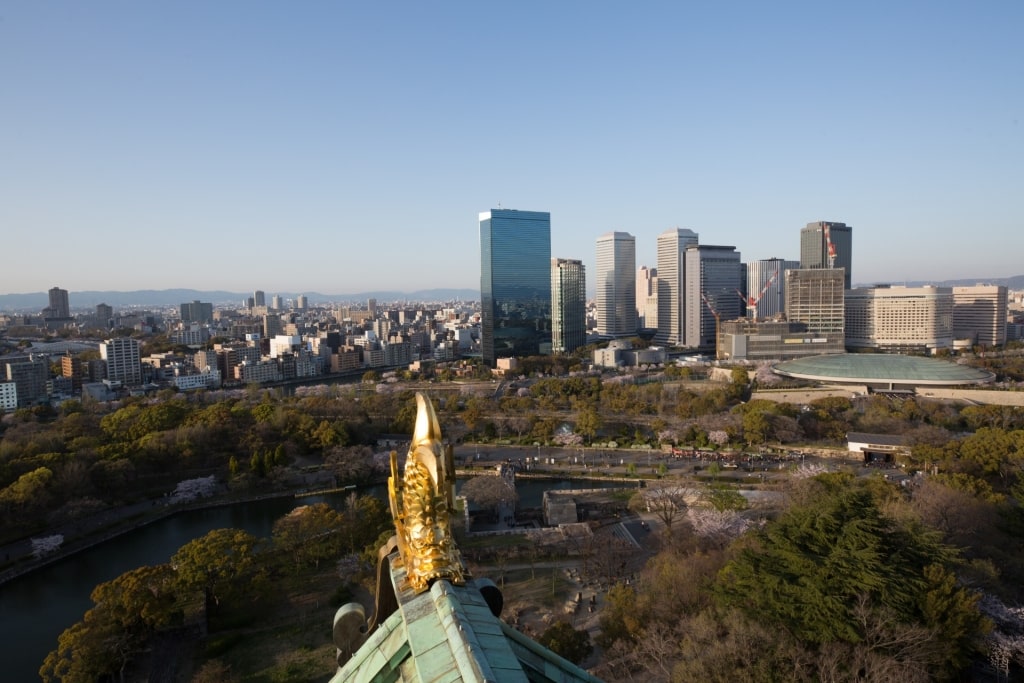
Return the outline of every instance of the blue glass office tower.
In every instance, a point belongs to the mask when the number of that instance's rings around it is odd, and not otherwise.
[[[549,354],[551,350],[551,251],[550,213],[501,209],[493,209],[479,214],[481,258],[481,284],[482,324],[481,343],[483,360],[493,368],[497,358]]]

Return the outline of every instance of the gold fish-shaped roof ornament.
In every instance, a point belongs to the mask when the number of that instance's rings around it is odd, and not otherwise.
[[[436,579],[445,579],[456,585],[463,585],[469,575],[464,566],[452,532],[452,516],[455,505],[455,481],[452,445],[443,443],[439,423],[431,402],[422,394],[416,393],[417,413],[415,426],[403,473],[399,477],[397,452],[391,452],[391,475],[389,479],[389,501],[396,529],[397,543],[409,586],[416,592],[426,591]]]

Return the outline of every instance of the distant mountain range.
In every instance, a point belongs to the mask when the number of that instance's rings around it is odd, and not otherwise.
[[[107,291],[69,291],[69,299],[72,310],[91,309],[102,302],[116,309],[175,306],[196,300],[221,305],[239,306],[253,293],[186,289],[168,289],[163,290]],[[274,295],[293,300],[302,293],[308,298],[310,305],[364,303],[372,297],[380,304],[399,302],[417,303],[455,301],[479,301],[480,290],[440,288],[405,292],[389,290],[369,291],[360,293],[327,295],[316,292],[284,292],[266,291],[268,305]],[[27,293],[0,294],[0,312],[40,313],[49,303],[47,291]],[[945,286],[962,286],[983,283],[1004,285],[1013,290],[1024,290],[1024,274],[1005,278],[969,278],[940,281],[894,281],[888,284],[912,286],[932,285]],[[871,286],[872,283],[855,283],[855,287]]]
[[[69,291],[69,302],[72,310],[91,309],[102,302],[118,309],[129,307],[160,307],[175,306],[196,300],[221,305],[241,306],[243,301],[252,296],[252,292],[204,291],[191,289],[169,289],[163,290],[108,291]],[[467,289],[446,289],[441,288],[404,292],[383,290],[351,294],[327,295],[314,292],[285,292],[267,291],[266,298],[268,305],[275,294],[285,300],[294,300],[300,295],[306,295],[310,305],[357,303],[365,304],[368,299],[373,298],[380,304],[399,302],[417,303],[421,302],[478,301],[480,295],[479,290]],[[49,304],[48,292],[34,292],[17,294],[0,294],[0,311],[13,312],[38,313]]]
[[[894,286],[904,286],[913,287],[929,285],[942,286],[970,286],[978,284],[1004,285],[1011,290],[1019,290],[1024,289],[1024,274],[1005,278],[967,278],[939,281],[930,280],[914,281],[881,281],[877,283],[855,283],[853,287],[867,287],[876,284],[890,284]]]

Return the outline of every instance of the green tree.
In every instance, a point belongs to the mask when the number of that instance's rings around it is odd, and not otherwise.
[[[846,475],[821,475],[811,485],[806,498],[742,544],[735,558],[721,571],[714,590],[721,606],[739,609],[753,618],[779,625],[799,640],[817,646],[837,642],[857,644],[868,638],[870,623],[891,621],[931,629],[932,640],[919,644],[921,657],[930,657],[930,669],[937,678],[955,674],[946,665],[965,660],[984,628],[972,591],[948,581],[950,576],[943,568],[954,559],[954,552],[939,543],[934,532],[899,525],[882,515],[871,492]],[[948,650],[941,659],[936,659],[935,651]]]
[[[587,407],[580,411],[577,416],[576,425],[576,430],[587,439],[587,443],[592,443],[594,438],[602,427],[603,421],[601,416],[595,408],[591,407]]]
[[[321,560],[331,559],[340,555],[342,544],[342,516],[325,502],[312,505],[298,507],[274,523],[272,537],[275,546],[286,554],[290,554],[298,567],[304,564],[311,564],[318,567]]]
[[[589,634],[586,630],[576,630],[567,621],[561,620],[556,622],[545,630],[538,639],[538,643],[571,662],[578,664],[584,660],[593,650]]]
[[[177,573],[179,585],[184,591],[201,591],[208,602],[212,600],[214,605],[219,605],[222,597],[231,594],[235,588],[239,591],[251,589],[262,543],[259,539],[244,531],[236,529],[214,529],[207,534],[184,545],[171,557],[171,564]],[[242,577],[249,579],[242,583]]]
[[[0,509],[7,509],[15,513],[20,514],[44,505],[48,495],[48,488],[54,476],[53,471],[46,467],[40,467],[22,475],[14,482],[0,491]]]
[[[48,654],[39,672],[44,681],[81,682],[100,680],[116,674],[122,680],[126,665],[147,647],[153,634],[159,629],[168,627],[181,618],[176,606],[175,574],[167,564],[153,567],[147,566],[132,570],[96,587],[90,596],[95,606],[87,611],[82,620],[66,630],[58,637],[58,648]]]
[[[600,632],[596,639],[597,644],[606,649],[610,648],[616,642],[622,640],[630,640],[640,635],[644,625],[643,616],[637,608],[637,594],[632,588],[618,582],[610,588],[605,598],[605,604],[599,616]]]
[[[120,653],[115,647],[116,643],[108,632],[110,624],[104,623],[90,610],[85,615],[82,621],[77,622],[60,634],[57,649],[48,654],[39,671],[40,678],[46,683],[92,683],[110,678],[120,673],[127,659],[119,657]]]
[[[368,547],[379,548],[378,538],[383,533],[393,531],[390,512],[379,498],[371,495],[359,495],[351,493],[346,497],[344,510],[342,514],[342,526],[341,533],[344,541],[342,551],[349,553],[357,553]]]

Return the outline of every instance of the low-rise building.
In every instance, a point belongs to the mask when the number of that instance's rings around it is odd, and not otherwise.
[[[722,357],[732,360],[760,361],[765,360],[785,360],[825,354],[844,353],[844,334],[833,332],[811,332],[806,323],[768,320],[738,319],[722,322]]]

